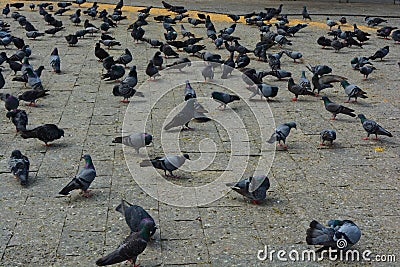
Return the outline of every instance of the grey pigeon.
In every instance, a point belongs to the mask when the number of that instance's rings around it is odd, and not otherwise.
[[[238,96],[229,94],[228,93],[213,91],[215,92],[212,92],[211,98],[215,100],[217,102],[221,104],[218,108],[217,106],[218,109],[222,107],[225,109],[227,105],[228,104],[234,101],[237,101],[241,99]]]
[[[367,137],[363,138],[364,140],[368,140],[370,135],[372,134],[376,135],[375,136],[374,140],[378,140],[378,135],[383,135],[391,137],[393,137],[393,136],[390,132],[386,130],[381,126],[374,121],[372,120],[367,119],[364,114],[359,114],[358,117],[360,118],[362,125],[364,129],[367,133]]]
[[[26,185],[28,181],[29,175],[29,171],[30,163],[28,157],[22,154],[20,150],[13,150],[11,154],[10,158],[8,162],[10,168],[13,175],[19,180],[21,185]]]
[[[323,95],[322,99],[324,102],[325,109],[331,113],[332,113],[333,117],[332,116],[331,120],[336,120],[336,116],[339,114],[344,114],[353,117],[357,116],[353,113],[354,111],[354,110],[330,101],[328,97],[324,96]]]
[[[26,130],[26,127],[28,123],[28,118],[27,113],[23,110],[16,109],[9,111],[6,113],[6,117],[10,119],[15,126],[17,132],[24,131]]]
[[[288,90],[296,96],[293,99],[292,97],[292,101],[297,101],[299,95],[310,95],[315,96],[315,94],[310,90],[308,90],[312,88],[305,88],[300,85],[296,84],[295,83],[293,79],[294,78],[289,78],[288,83]]]
[[[148,219],[153,222],[153,226],[150,229],[150,236],[153,236],[156,231],[157,228],[154,220],[147,211],[145,211],[142,207],[137,205],[133,205],[122,199],[120,204],[116,207],[116,211],[120,212],[125,218],[125,220],[131,231],[132,232],[139,232],[140,230],[140,224],[143,219]]]
[[[151,144],[153,139],[152,135],[145,133],[134,133],[127,136],[117,137],[111,142],[116,143],[121,143],[127,146],[133,147],[136,151],[138,154],[140,148],[145,147]]]
[[[61,72],[60,63],[60,58],[58,53],[58,49],[56,48],[55,47],[51,54],[50,59],[50,64],[52,68],[55,73],[59,73]]]
[[[59,193],[59,194],[64,195],[68,195],[71,191],[79,189],[82,190],[84,196],[86,197],[90,197],[89,191],[88,189],[91,184],[95,178],[96,176],[96,171],[92,161],[91,155],[86,154],[81,158],[85,160],[85,164],[84,166],[72,180],[72,181],[67,184]]]
[[[294,63],[297,63],[296,59],[300,59],[304,56],[299,52],[295,51],[289,51],[285,50],[284,53],[289,57],[294,60]]]
[[[120,56],[115,62],[119,64],[123,64],[126,68],[126,65],[130,63],[133,59],[131,52],[126,48],[124,53],[121,55]]]
[[[123,77],[125,73],[125,67],[121,65],[117,64],[115,64],[111,66],[107,73],[102,75],[103,80],[108,81],[118,80],[119,79]],[[104,59],[103,62],[104,64]]]
[[[19,96],[19,100],[22,100],[30,103],[26,104],[29,106],[36,107],[36,105],[35,101],[38,99],[48,95],[48,93],[47,95],[48,90],[30,90],[26,91],[20,95]]]
[[[250,99],[257,95],[260,95],[261,98],[264,97],[268,100],[271,100],[268,98],[272,97],[271,98],[276,96],[278,92],[278,87],[263,83],[262,83],[251,86],[246,88],[251,91],[253,94],[248,98]]]
[[[157,51],[154,55],[152,59],[153,61],[154,66],[155,66],[160,70],[162,69],[163,59],[162,55],[161,57],[161,52],[159,51]]]
[[[386,46],[378,50],[374,53],[375,54],[371,56],[367,59],[371,59],[374,60],[378,58],[382,61],[385,56],[389,53],[389,46]]]
[[[323,146],[325,145],[325,141],[329,142],[329,146],[332,146],[333,142],[336,138],[336,131],[329,129],[325,129],[320,132],[321,140],[321,141],[320,145]]]
[[[355,244],[360,240],[361,236],[361,232],[358,226],[353,222],[349,220],[332,220],[328,221],[328,227],[326,227],[314,220],[310,223],[310,227],[306,230],[306,241],[308,245],[322,245],[322,247],[316,251],[319,252],[326,250],[330,248],[344,250],[346,250]]]
[[[146,68],[146,69],[145,73],[150,77],[149,79],[149,81],[152,77],[155,81],[156,77],[162,76],[159,73],[158,68],[154,65],[153,60],[149,60],[149,62]]]
[[[360,88],[357,85],[351,84],[346,80],[343,80],[341,83],[342,87],[344,88],[345,92],[348,96],[348,100],[344,102],[347,103],[349,103],[351,98],[355,98],[354,102],[357,102],[357,99],[358,97],[363,98],[369,98],[366,96],[366,92],[365,92]]]
[[[302,14],[303,20],[310,19],[308,20],[312,20],[307,10],[307,7],[305,6],[303,6],[303,9]]]
[[[184,154],[180,155],[167,155],[164,157],[157,157],[153,159],[149,160],[145,160],[140,163],[140,167],[145,167],[152,166],[157,169],[160,169],[164,171],[164,175],[167,176],[176,177],[173,175],[173,171],[177,170],[179,168],[184,164],[186,160],[190,160],[190,158],[188,154]],[[168,172],[169,174],[166,173]]]
[[[338,23],[333,20],[329,19],[329,17],[327,17],[326,22],[326,23],[330,28],[331,31],[332,29],[332,27],[338,25]]]
[[[186,58],[181,58],[171,64],[167,64],[166,67],[168,67],[170,69],[177,69],[182,72],[182,69],[188,66],[191,66],[191,62],[190,59]]]
[[[165,125],[164,130],[169,130],[175,127],[177,127],[182,126],[182,130],[191,129],[188,125],[191,120],[196,117],[195,116],[196,112],[205,113],[209,112],[203,108],[197,101],[195,98],[190,98],[186,103],[184,107],[170,122]]]
[[[150,239],[150,235],[154,222],[147,218],[142,220],[139,227],[140,231],[138,232],[132,232],[123,242],[116,250],[105,256],[101,258],[96,261],[96,265],[103,266],[110,265],[123,262],[127,260],[131,262],[137,267],[136,262],[138,255],[142,253],[145,249]]]
[[[202,76],[203,76],[206,83],[207,79],[207,78],[211,80],[214,78],[214,73],[212,64],[208,64],[203,68],[202,72]]]
[[[254,176],[246,179],[244,179],[236,183],[227,183],[226,185],[230,187],[235,191],[244,196],[250,199],[255,204],[260,204],[258,203],[266,198],[266,192],[269,188],[270,186],[270,182],[267,176]]]
[[[44,124],[33,129],[24,131],[21,133],[21,137],[25,139],[32,138],[36,138],[44,142],[46,146],[49,146],[48,142],[51,142],[55,140],[59,139],[64,136],[64,131],[53,124]]]
[[[120,102],[124,103],[128,103],[129,102],[129,98],[135,95],[140,97],[144,97],[143,93],[139,92],[135,89],[135,85],[136,86],[138,81],[137,78],[136,66],[132,66],[129,73],[128,74],[119,84],[114,86],[113,89],[113,95],[116,96],[121,96],[125,98]]]
[[[16,97],[12,95],[7,93],[7,94],[0,93],[0,97],[5,103],[5,109],[6,107],[7,111],[10,111],[18,108],[19,104],[19,99]]]
[[[369,66],[365,65],[361,67],[360,68],[359,70],[362,75],[363,73],[363,76],[365,80],[368,79],[369,74],[371,74],[375,69],[376,71],[376,68],[372,66]]]
[[[286,139],[289,134],[291,129],[293,128],[297,129],[297,126],[295,122],[290,122],[279,125],[274,132],[271,136],[269,140],[266,141],[271,144],[275,142],[278,142],[278,146],[281,146],[281,141],[283,142],[283,146],[285,150],[286,148],[287,150]]]
[[[185,83],[186,83],[184,91],[185,98],[185,102],[186,101],[192,98],[196,98],[197,97],[196,94],[195,90],[191,87],[189,80],[186,80]]]
[[[300,80],[299,81],[299,85],[304,89],[308,91],[311,91],[311,82],[307,79],[305,75],[305,71],[302,71]]]

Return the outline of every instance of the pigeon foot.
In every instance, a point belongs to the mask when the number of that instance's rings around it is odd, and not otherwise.
[[[297,101],[297,98],[295,97],[290,100],[294,102]]]
[[[369,140],[369,138],[368,137],[364,137],[364,138],[361,139],[363,140]]]

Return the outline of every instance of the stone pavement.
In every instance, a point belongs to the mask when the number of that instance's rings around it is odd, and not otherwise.
[[[312,218],[324,222],[331,218],[350,219],[359,225],[364,235],[355,247],[361,251],[368,249],[375,254],[393,254],[399,257],[399,129],[398,56],[400,49],[393,41],[374,38],[363,48],[348,48],[336,53],[331,50],[321,50],[314,41],[326,32],[325,17],[314,17],[314,22],[293,38],[293,45],[287,49],[303,52],[304,64],[295,64],[286,57],[282,57],[282,68],[292,72],[296,82],[307,64],[327,64],[333,67],[335,74],[342,75],[368,92],[368,98],[357,104],[347,104],[391,131],[394,138],[382,137],[380,141],[362,141],[365,133],[358,119],[339,115],[337,121],[331,121],[319,98],[300,97],[299,102],[291,102],[286,82],[267,76],[265,82],[279,86],[280,90],[274,101],[247,101],[249,95],[237,72],[229,80],[221,80],[218,67],[214,83],[202,84],[199,62],[184,73],[165,69],[157,82],[148,82],[144,72],[148,61],[157,50],[145,44],[135,44],[126,28],[136,19],[136,8],[124,7],[130,19],[111,32],[123,46],[109,50],[112,55],[119,56],[127,46],[133,54],[144,99],[133,97],[128,107],[111,94],[114,83],[101,81],[102,66],[94,57],[94,45],[100,34],[79,40],[77,47],[68,47],[63,36],[82,28],[72,26],[67,16],[61,17],[67,28],[54,37],[46,36],[28,42],[34,52],[30,63],[35,67],[43,64],[46,68],[41,79],[51,95],[39,101],[39,108],[26,107],[30,127],[45,123],[54,123],[65,130],[66,136],[48,148],[35,139],[24,140],[15,134],[14,126],[2,115],[0,147],[0,201],[1,213],[0,266],[94,266],[95,260],[116,248],[129,231],[122,217],[115,210],[121,199],[143,206],[156,219],[159,229],[139,260],[142,266],[262,266],[289,265],[285,262],[258,261],[256,253],[266,245],[273,250],[311,249],[305,242],[305,232]],[[198,165],[189,163],[178,173],[182,179],[168,179],[171,183],[194,189],[192,199],[176,194],[160,183],[152,168],[134,168],[146,155],[133,155],[132,150],[110,142],[122,132],[136,130],[149,114],[143,129],[154,135],[154,145],[148,148],[149,155],[155,156],[167,151],[183,151],[189,153]],[[208,115],[217,121],[193,125],[196,131],[164,133],[166,142],[160,139],[160,127],[169,114],[183,99],[183,84],[189,77],[201,103],[210,111]],[[226,175],[232,182],[242,177],[229,162],[245,163],[244,178],[256,172],[268,174],[271,183],[266,202],[261,205],[252,205],[234,192],[229,192],[222,181],[216,184],[211,192],[203,193],[200,188]],[[85,152],[92,155],[98,176],[91,186],[94,197],[87,199],[74,192],[69,197],[60,197],[57,193],[77,172],[82,165],[79,159]],[[24,189],[13,179],[6,165],[11,151],[18,148],[31,159],[30,184]],[[356,56],[368,56],[388,43],[391,51],[383,62],[376,62],[377,69],[366,82],[360,73],[351,70],[350,59]],[[272,133],[274,120],[276,124],[296,120],[299,129],[292,131],[287,140],[289,151],[276,151],[264,141]],[[267,5],[259,0],[243,7],[233,2],[197,2],[188,3],[188,8],[228,12],[259,10]],[[215,110],[216,103],[208,99],[213,90],[233,91],[244,97],[225,111]],[[259,38],[257,28],[238,23],[235,35],[242,37],[241,44],[252,48]],[[339,135],[332,149],[319,148],[319,132],[325,128],[335,129]],[[48,64],[50,52],[55,45],[59,48],[62,64],[62,75],[52,73]],[[334,13],[350,6],[357,15],[377,11],[375,5],[356,5],[334,4],[329,6]],[[12,82],[12,74],[5,63],[6,86],[0,91],[17,94],[25,89],[20,83]],[[42,31],[48,28],[36,12],[29,12],[26,6],[21,12]],[[145,26],[146,36],[162,39],[161,24],[156,24],[150,16],[150,25]],[[336,102],[342,103],[346,98],[340,86],[322,92]],[[215,191],[225,195],[217,200],[197,207],[189,201],[199,203]],[[217,30],[232,24],[224,16],[212,15]],[[342,264],[325,260],[321,262],[298,262],[298,266],[329,266]],[[283,2],[289,13],[301,10],[304,2]],[[5,18],[17,36],[24,37],[24,32],[12,18]],[[204,26],[195,28],[184,22],[185,27],[199,36],[205,36]],[[326,11],[327,4],[316,5],[307,2],[310,12]],[[206,161],[215,156],[214,160],[200,171],[190,171],[200,165],[203,155]],[[388,15],[398,13],[392,5],[382,6],[381,14]],[[227,51],[216,51],[210,40],[204,40],[207,49],[227,57]],[[259,69],[270,69],[266,63],[252,61],[250,66]],[[169,205],[158,199],[176,200],[187,207]],[[245,129],[248,137],[235,139],[235,133]],[[348,17],[348,22],[362,24],[362,17]],[[176,148],[168,142],[178,135],[180,148]],[[229,121],[236,115],[240,118],[240,127]],[[265,119],[257,120],[254,110],[259,111]],[[390,25],[398,25],[399,20],[390,18]],[[167,13],[156,8],[152,14]],[[277,6],[280,2],[268,2],[268,6]],[[104,7],[112,10],[110,5],[100,5],[99,11]],[[1,49],[12,55],[13,49]]]

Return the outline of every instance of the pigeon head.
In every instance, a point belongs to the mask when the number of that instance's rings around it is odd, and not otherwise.
[[[343,88],[345,88],[349,85],[350,85],[348,81],[344,80],[340,82]]]
[[[363,122],[367,119],[366,118],[364,114],[358,114],[358,118],[360,118],[361,122]]]
[[[55,47],[51,54],[52,55],[58,55],[58,49],[56,48]]]
[[[11,157],[16,158],[21,158],[22,156],[22,154],[20,150],[14,150],[13,152],[12,150]]]
[[[190,160],[190,158],[188,154],[183,154],[183,157],[187,159],[188,160]]]
[[[331,102],[328,97],[324,96],[320,99],[322,100],[326,103],[330,103]]]
[[[284,124],[288,126],[288,127],[297,129],[297,124],[294,122],[289,122]]]
[[[145,145],[147,146],[151,144],[153,139],[152,135],[146,133],[144,134],[145,140]]]

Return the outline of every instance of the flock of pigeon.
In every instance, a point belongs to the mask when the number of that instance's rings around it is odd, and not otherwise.
[[[148,64],[144,73],[152,80],[163,79],[159,72],[165,64],[163,57],[177,59],[165,67],[181,71],[192,64],[189,57],[181,57],[183,52],[207,62],[201,74],[206,82],[214,80],[217,66],[222,66],[221,79],[228,79],[235,68],[241,71],[243,80],[253,97],[257,95],[268,100],[277,96],[280,88],[263,82],[264,76],[271,75],[280,80],[287,79],[287,88],[294,96],[293,101],[297,101],[299,96],[319,96],[322,90],[333,87],[332,83],[340,83],[349,100],[366,99],[366,92],[355,84],[351,84],[346,77],[331,74],[332,68],[326,65],[306,66],[312,74],[311,81],[306,78],[306,70],[301,71],[301,79],[296,84],[291,73],[281,68],[281,58],[284,54],[296,63],[302,60],[301,52],[287,50],[282,48],[292,45],[290,38],[309,25],[301,23],[290,26],[288,17],[281,14],[283,4],[276,8],[267,8],[263,11],[241,15],[231,14],[227,15],[235,24],[217,31],[209,15],[198,13],[197,18],[189,17],[186,7],[172,5],[162,1],[166,15],[153,16],[154,21],[162,23],[165,40],[159,40],[147,35],[144,28],[149,22],[152,6],[139,10],[137,20],[127,27],[135,43],[145,43],[158,50]],[[38,3],[39,14],[51,28],[41,33],[20,11],[25,3],[6,4],[2,12],[5,17],[9,15],[24,28],[28,39],[40,39],[44,34],[53,35],[64,30],[63,21],[56,18],[66,12],[74,11],[68,18],[75,25],[83,24],[84,28],[64,37],[68,46],[75,46],[86,34],[93,35],[101,33],[101,39],[94,44],[94,53],[105,71],[101,78],[107,81],[118,81],[111,90],[113,95],[124,98],[120,101],[126,103],[134,96],[144,97],[143,93],[137,91],[138,75],[135,65],[130,66],[127,75],[125,70],[134,58],[128,48],[116,59],[106,51],[115,46],[121,46],[117,36],[112,36],[109,30],[117,26],[128,17],[122,14],[123,0],[119,1],[110,15],[106,10],[98,11],[99,5],[95,2],[83,12],[80,7],[86,0],[75,0],[79,7],[72,11],[72,2],[58,2],[56,11],[51,3]],[[19,50],[9,57],[4,51],[0,53],[0,64],[7,63],[16,76],[11,80],[21,82],[31,88],[18,96],[7,93],[1,94],[9,118],[22,138],[37,138],[47,145],[64,136],[64,131],[53,124],[47,124],[28,130],[28,117],[26,111],[19,108],[21,100],[35,107],[36,100],[49,94],[49,90],[44,89],[40,78],[44,67],[34,68],[28,61],[33,52],[23,38],[14,37],[7,20],[1,20],[0,25],[0,44],[6,48],[12,44]],[[123,214],[131,230],[130,234],[116,250],[95,262],[98,266],[110,265],[128,260],[135,263],[138,255],[143,252],[157,228],[153,218],[142,208],[123,201],[116,209]],[[337,248],[338,239],[346,239],[349,248],[361,238],[361,230],[350,220],[331,220],[326,227],[314,220],[310,224],[306,239],[307,244],[323,246],[319,251],[329,248]],[[362,47],[371,37],[369,33],[361,31],[354,23],[354,31],[342,31],[341,25],[348,22],[343,16],[339,22],[327,18],[326,22],[331,38],[322,36],[315,41],[323,48],[332,47],[336,53],[346,47],[357,46]],[[211,120],[205,115],[207,111],[197,102],[196,93],[187,80],[183,95],[186,105],[163,129],[168,130],[175,127],[190,131],[189,122],[194,119],[204,123]],[[256,176],[226,185],[257,204],[265,199],[270,183],[267,176]],[[83,196],[90,197],[89,188],[97,175],[90,154],[82,157],[86,163],[76,176],[58,193],[64,196],[77,189],[82,190]],[[173,172],[190,159],[188,154],[162,156],[140,162],[141,167],[151,166],[164,171],[164,175],[175,177]],[[29,159],[18,150],[13,150],[9,162],[11,171],[23,186],[29,182]],[[350,65],[367,78],[376,69],[371,61],[384,58],[389,52],[389,46],[384,46],[369,57],[357,57],[351,60]],[[259,27],[261,39],[251,49],[239,43],[240,37],[234,35],[237,23],[243,17],[247,25]],[[116,137],[113,142],[132,147],[139,153],[139,149],[152,143],[153,135],[146,133],[134,133],[128,136]],[[185,17],[192,27],[203,26],[206,38],[211,40],[217,49],[227,49],[229,58],[223,61],[221,55],[207,51],[207,45],[199,44],[205,37],[197,37],[181,23]],[[286,139],[292,129],[298,126],[294,121],[280,124],[267,142],[275,143],[287,150]],[[374,121],[362,114],[358,114],[368,139],[370,135],[384,135],[392,137],[391,133]],[[356,117],[353,109],[331,101],[327,96],[322,96],[325,109],[332,114],[332,121],[340,114]],[[211,97],[221,104],[220,109],[224,110],[229,103],[241,100],[238,96],[216,91],[211,93]],[[385,26],[377,31],[377,35],[386,39],[391,35],[393,40],[400,43],[400,30],[395,27]],[[336,136],[336,131],[324,128],[321,132],[321,145],[332,146]],[[54,48],[49,59],[54,73],[62,74],[58,49]],[[258,70],[247,67],[251,62],[251,53],[257,59],[267,63],[271,70]],[[378,18],[365,17],[368,26],[374,27],[388,21]],[[305,6],[302,13],[303,20],[312,20]],[[268,53],[273,45],[283,49],[279,53]],[[101,18],[101,25],[95,26],[89,19]],[[0,68],[0,89],[6,83]],[[268,24],[272,18],[276,20],[274,32],[272,24]],[[181,38],[175,28],[179,22]],[[34,12],[37,6],[30,4],[29,8]],[[177,14],[173,18],[171,12]]]

